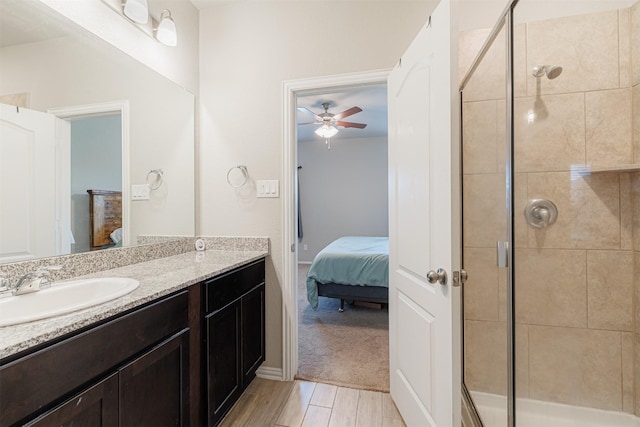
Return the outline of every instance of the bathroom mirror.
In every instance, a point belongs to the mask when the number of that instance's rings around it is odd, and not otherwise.
[[[0,213],[0,263],[93,250],[89,242],[91,232],[88,190],[121,192],[122,239],[97,248],[136,244],[141,236],[152,235],[175,236],[193,236],[195,231],[194,158],[194,95],[146,66],[37,1],[0,0],[0,103],[5,104],[0,115],[0,165],[2,209]],[[11,116],[23,118],[32,113],[54,115],[64,126],[57,133],[69,132],[71,137],[43,154],[51,163],[45,168],[35,161],[22,165],[24,159],[35,158],[39,146],[31,141],[29,130],[10,122]],[[162,169],[162,184],[152,190],[146,189],[149,172]],[[27,144],[11,142],[9,135],[22,134]],[[113,150],[105,151],[107,135],[114,135]]]

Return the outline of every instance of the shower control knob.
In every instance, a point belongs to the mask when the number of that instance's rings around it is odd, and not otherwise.
[[[433,284],[437,282],[438,282],[442,285],[446,285],[447,283],[447,274],[445,270],[439,267],[436,271],[432,270],[428,272],[426,277],[427,277],[428,282]]]
[[[556,205],[552,201],[544,199],[534,199],[529,201],[525,208],[525,219],[529,225],[535,228],[544,229],[555,223],[558,215],[558,210]]]

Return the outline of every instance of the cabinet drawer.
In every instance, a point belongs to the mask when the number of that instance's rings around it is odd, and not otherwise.
[[[265,261],[262,259],[251,264],[209,280],[205,282],[206,313],[210,313],[220,309],[238,298],[258,285],[264,282],[265,278]]]
[[[7,426],[19,421],[30,415],[47,407],[59,399],[136,355],[166,337],[186,328],[188,320],[187,290],[180,293],[143,307],[93,328],[58,342],[0,367],[0,388],[2,395],[0,402],[0,425]]]

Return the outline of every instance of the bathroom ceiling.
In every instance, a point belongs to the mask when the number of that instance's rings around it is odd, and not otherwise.
[[[190,0],[198,9],[201,9],[215,5],[226,3],[251,2],[262,2],[275,1],[273,0]],[[361,1],[376,2],[381,0],[358,0]],[[352,0],[332,0],[335,1],[354,1]],[[303,0],[306,1],[318,1],[316,0]],[[404,0],[402,1],[408,1]]]
[[[29,1],[5,0],[0,0],[0,48],[35,42],[57,37],[66,36],[68,32],[60,21],[51,18],[51,14],[48,14],[43,11],[43,7],[36,3]]]
[[[386,85],[356,87],[341,91],[300,95],[297,98],[297,107],[304,107],[317,114],[325,111],[322,105],[325,101],[330,103],[329,112],[336,114],[355,106],[361,107],[363,111],[347,117],[345,121],[368,124],[365,129],[350,128],[339,128],[339,133],[333,139],[341,139],[387,137],[387,90]],[[298,125],[297,129],[299,142],[314,141],[322,141],[321,137],[317,136],[314,132],[320,125]],[[297,123],[309,122],[315,120],[310,114],[297,111]]]

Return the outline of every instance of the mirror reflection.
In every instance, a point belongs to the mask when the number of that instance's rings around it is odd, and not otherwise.
[[[0,121],[0,263],[135,244],[142,235],[194,236],[194,95],[39,3],[16,0],[0,0]],[[162,171],[161,183],[154,177],[150,187],[148,175],[154,171]]]

